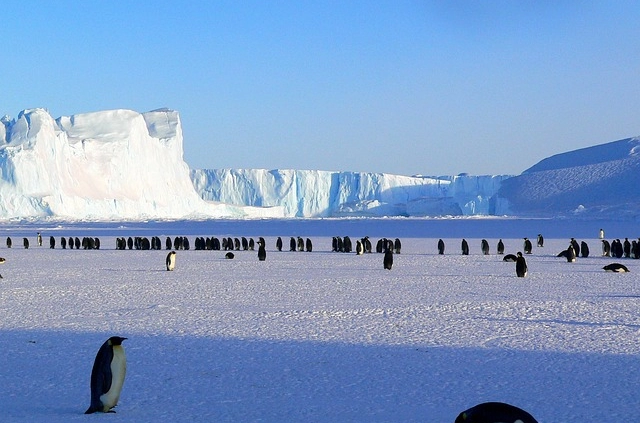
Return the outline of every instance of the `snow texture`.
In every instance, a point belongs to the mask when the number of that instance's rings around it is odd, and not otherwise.
[[[640,138],[632,138],[565,153],[545,159],[516,177],[504,181],[497,195],[508,203],[513,214],[521,216],[568,216],[621,218],[636,220],[640,218]]]
[[[157,223],[4,225],[2,235],[14,238],[14,248],[0,247],[3,258],[0,298],[0,370],[0,422],[65,422],[107,420],[122,422],[415,422],[452,423],[460,411],[485,401],[503,401],[528,410],[540,423],[575,423],[635,421],[640,404],[636,386],[640,375],[640,288],[637,283],[637,260],[623,259],[631,274],[604,273],[602,266],[613,261],[598,254],[598,228],[603,227],[609,237],[636,236],[637,227],[630,223],[581,221],[572,226],[562,219],[302,219]],[[116,236],[161,236],[241,236],[266,238],[267,260],[259,262],[256,251],[237,251],[235,260],[225,260],[223,251],[178,251],[175,271],[164,271],[165,251],[114,250]],[[89,378],[97,348],[111,335],[125,336],[128,371],[116,415],[83,415],[90,399]],[[381,254],[330,253],[333,236],[402,237],[402,253],[396,254],[392,271],[383,270]],[[513,263],[505,263],[494,249],[501,236],[509,254],[521,250],[524,235],[534,239],[539,231],[546,236],[545,246],[526,256],[530,276],[517,279]],[[48,236],[100,236],[101,250],[66,250],[35,246],[35,232]],[[555,255],[568,246],[567,232],[591,244],[592,256],[569,263]],[[312,237],[314,252],[275,252],[275,235]],[[472,248],[469,257],[459,254],[462,232]],[[489,239],[491,255],[480,253],[480,237]],[[445,256],[435,252],[438,236],[446,241]],[[32,248],[18,248],[20,238],[29,237]]]

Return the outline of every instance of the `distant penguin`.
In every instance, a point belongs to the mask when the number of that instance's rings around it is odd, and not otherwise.
[[[605,233],[603,229],[601,228],[599,231],[599,239],[603,240],[605,237]]]
[[[10,237],[7,237],[6,242],[6,244],[7,248],[11,248],[12,246],[12,241]]]
[[[227,254],[226,252],[225,258],[228,259],[233,259],[235,257],[233,253],[232,252],[228,252]]]
[[[23,239],[23,243],[24,249],[28,249],[29,247],[29,242],[28,238],[24,237]]]
[[[610,243],[606,240],[602,240],[602,256],[605,256],[610,257],[611,255],[611,247]]]
[[[290,251],[296,251],[297,244],[296,243],[296,239],[294,237],[290,237]]]
[[[278,251],[282,251],[283,244],[282,240],[283,239],[279,236],[276,241],[276,250]]]
[[[620,273],[629,272],[629,269],[625,266],[619,263],[611,263],[611,264],[604,266],[603,269],[608,272],[613,272]]]
[[[308,252],[312,252],[313,248],[312,242],[310,238],[306,238],[305,245],[306,251]]]
[[[504,244],[501,238],[498,242],[497,247],[497,254],[501,255],[504,254]]]
[[[484,256],[485,255],[489,255],[490,251],[490,249],[488,241],[486,239],[482,239],[481,242],[481,250]]]
[[[544,243],[544,239],[542,235],[543,234],[538,234],[537,237],[537,247],[543,247]]]
[[[444,255],[445,251],[445,244],[443,240],[441,239],[439,239],[437,246],[439,256],[440,255]]]
[[[6,259],[2,257],[0,257],[0,264],[4,264],[6,261]],[[1,280],[3,278],[1,274],[0,277]]]
[[[167,254],[166,259],[166,270],[168,271],[172,271],[175,269],[176,259],[176,252],[172,250],[172,251]]]
[[[628,238],[625,238],[624,242],[623,243],[623,253],[625,258],[630,258],[631,250],[631,244]]]
[[[576,257],[580,255],[580,246],[575,238],[571,238],[571,241],[570,241],[572,248],[573,246],[574,252]]]
[[[538,423],[532,415],[525,411],[509,404],[497,402],[487,402],[475,406],[460,413],[454,423],[531,423]]]
[[[259,244],[258,253],[258,257],[259,261],[265,261],[266,259],[266,251],[265,246],[261,243]]]
[[[37,232],[37,242],[38,246],[42,246],[42,236],[40,232]]]
[[[582,241],[581,244],[580,249],[581,247],[581,255],[583,258],[587,258],[589,256],[590,252],[588,245],[585,241]]]
[[[504,256],[503,261],[508,262],[516,262],[517,258],[517,256],[513,254],[508,254]]]
[[[394,247],[396,255],[401,253],[401,241],[399,238],[395,238],[394,243]]]
[[[383,263],[384,269],[389,270],[391,270],[393,265],[393,253],[392,249],[387,249],[384,254]]]
[[[55,246],[56,242],[54,237],[52,236],[51,235],[49,241],[50,247],[50,249],[55,249]]]
[[[74,241],[72,237],[69,237],[68,240],[68,245],[70,249],[73,249],[74,245]]]
[[[91,376],[91,404],[84,414],[90,414],[96,412],[113,412],[112,408],[116,406],[124,383],[126,372],[126,358],[124,350],[121,343],[128,338],[113,336],[108,339],[100,348],[96,356],[93,366]]]
[[[356,254],[359,255],[363,255],[364,253],[364,246],[361,240],[359,239],[357,240],[356,241]]]
[[[567,262],[575,262],[576,260],[576,253],[573,245],[569,245],[569,247],[565,250],[558,254],[558,257],[565,257],[567,260]]]
[[[532,245],[531,241],[527,238],[525,236],[523,245],[524,253],[527,254],[531,254],[532,252]]]
[[[527,266],[526,261],[521,252],[517,253],[516,263],[515,268],[516,266],[516,273],[517,277],[526,277],[528,273],[528,269]]]
[[[461,245],[462,255],[469,255],[469,249],[468,242],[465,240],[467,239],[462,239]]]
[[[61,237],[60,240],[61,247],[62,249],[66,249],[67,242],[65,237]]]

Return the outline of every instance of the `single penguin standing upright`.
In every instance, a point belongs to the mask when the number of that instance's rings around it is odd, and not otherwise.
[[[283,244],[282,240],[283,239],[279,236],[276,241],[276,250],[278,251],[282,251]]]
[[[90,414],[96,412],[115,412],[110,409],[116,406],[123,386],[126,373],[126,358],[124,350],[121,343],[128,338],[116,336],[112,336],[101,346],[96,356],[92,370],[91,377],[91,404],[84,414]]]
[[[445,251],[445,244],[443,240],[441,239],[439,239],[437,246],[438,250],[438,254],[440,255],[444,255]]]
[[[506,403],[494,402],[487,402],[475,406],[460,413],[454,423],[493,423],[497,422],[510,423],[537,423],[536,419],[529,413],[519,408]]]
[[[468,242],[465,240],[467,239],[462,239],[461,245],[462,255],[469,255],[469,249]]]
[[[527,254],[531,254],[532,252],[532,245],[531,241],[527,238],[525,236],[524,241],[523,247],[524,249],[524,253]]]
[[[601,228],[599,232],[599,237],[601,240],[605,238],[605,233],[603,229]]]
[[[538,234],[537,237],[537,246],[539,247],[543,247],[544,243],[544,238],[542,234]]]
[[[517,252],[516,259],[516,273],[517,277],[526,277],[528,273],[528,269],[527,266],[526,261],[521,252]]]
[[[172,251],[167,254],[166,259],[166,267],[167,271],[172,271],[175,269],[176,257],[176,252],[172,250]]]
[[[482,239],[481,242],[481,250],[484,256],[485,255],[489,255],[490,251],[490,249],[488,241],[486,239]]]
[[[384,269],[389,270],[391,270],[393,265],[393,251],[391,248],[387,248],[384,254],[383,263]]]
[[[498,242],[497,247],[497,254],[501,254],[500,255],[504,254],[504,244],[501,238]]]
[[[608,240],[602,240],[602,256],[605,256],[610,257],[611,255],[611,246]]]
[[[42,246],[42,236],[40,232],[37,232],[37,242],[38,246]]]
[[[266,259],[266,250],[264,244],[265,243],[259,243],[258,253],[258,257],[259,261],[265,261]]]
[[[23,240],[23,245],[25,249],[28,249],[29,247],[29,242],[28,238],[24,237]]]

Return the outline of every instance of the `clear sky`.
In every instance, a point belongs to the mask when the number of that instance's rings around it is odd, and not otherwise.
[[[157,1],[24,1],[4,6],[0,33],[2,44],[2,113],[15,117],[23,108],[46,107],[54,117],[118,108],[142,112],[164,107],[179,110],[183,124],[185,159],[192,168],[243,168],[345,170],[427,175],[480,174],[517,174],[546,157],[557,153],[640,135],[640,1],[489,0],[395,1],[358,0],[316,1],[201,1],[167,2]]]

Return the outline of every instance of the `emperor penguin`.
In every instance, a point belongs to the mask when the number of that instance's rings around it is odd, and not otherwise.
[[[437,246],[439,256],[440,255],[444,255],[445,251],[445,244],[443,240],[441,239],[439,239]]]
[[[266,259],[266,251],[265,247],[263,243],[260,243],[258,249],[258,257],[259,261],[265,261]]]
[[[37,242],[38,246],[42,246],[42,236],[40,232],[37,232]]]
[[[487,402],[475,406],[460,413],[454,423],[485,423],[492,422],[515,423],[537,423],[537,420],[529,413],[519,408],[509,404],[498,402]]]
[[[500,255],[504,254],[504,244],[502,240],[503,239],[499,239],[497,246],[497,254],[501,254]]]
[[[622,264],[618,263],[612,263],[607,265],[602,268],[603,269],[607,272],[611,272],[622,273],[629,272],[628,268]]]
[[[532,252],[532,245],[531,241],[527,238],[525,236],[523,246],[525,254],[531,254]]]
[[[599,231],[599,237],[601,240],[605,238],[605,233],[603,229],[601,228]]]
[[[166,259],[166,267],[167,271],[172,271],[175,269],[176,257],[176,252],[172,250],[172,251],[167,254]]]
[[[489,255],[490,253],[490,249],[488,241],[486,239],[482,239],[481,242],[481,250],[484,256],[485,255]]]
[[[465,240],[467,239],[462,239],[461,246],[462,251],[462,255],[469,255],[469,249],[468,242]]]
[[[6,261],[6,259],[2,257],[0,257],[0,264],[4,264]],[[3,278],[1,274],[0,277],[1,280]]]
[[[96,412],[116,412],[111,409],[116,406],[123,386],[126,373],[126,358],[124,350],[121,343],[128,338],[116,336],[112,336],[101,346],[96,356],[92,370],[91,377],[91,404],[84,414],[90,414]]]
[[[516,273],[517,277],[526,277],[528,273],[528,271],[526,261],[521,252],[517,252],[516,263]]]
[[[389,248],[388,247],[384,254],[383,263],[384,269],[388,270],[392,270],[393,260],[393,250]]]

